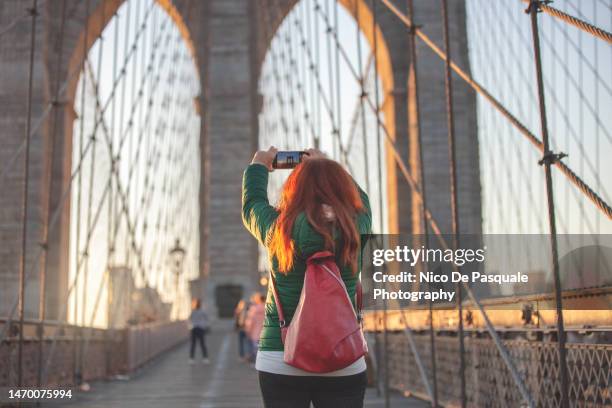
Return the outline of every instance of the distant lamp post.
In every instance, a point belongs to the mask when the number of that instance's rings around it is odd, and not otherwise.
[[[169,253],[172,266],[172,270],[175,276],[175,289],[177,298],[176,300],[178,305],[180,305],[179,292],[179,278],[183,270],[183,266],[186,253],[186,250],[182,247],[178,238],[175,241],[174,247],[170,249]],[[177,305],[175,319],[178,318],[179,313],[179,309]]]

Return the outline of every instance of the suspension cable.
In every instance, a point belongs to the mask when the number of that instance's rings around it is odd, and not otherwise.
[[[113,236],[115,232],[113,223],[114,211],[113,180],[110,176],[107,181],[108,197],[107,224],[107,252],[106,263],[101,284],[100,285],[100,292],[105,285],[108,291],[111,292],[110,275],[110,270],[111,266],[114,262],[114,258],[116,241]],[[110,342],[110,332],[113,328],[110,307],[110,298],[107,302],[106,319],[106,324],[107,330],[104,331],[106,370],[107,374],[110,370],[110,355],[111,351]],[[114,38],[113,51],[112,76],[113,79],[117,77],[119,44],[119,14],[115,12],[114,31],[113,40]],[[114,144],[115,139],[116,119],[116,99],[114,98],[112,103],[111,114],[111,140]],[[96,304],[92,313],[92,320],[89,326],[93,326],[93,321],[98,305],[98,300],[96,300]],[[109,168],[112,170],[115,165],[114,157],[109,157]],[[89,342],[89,336],[85,340]]]
[[[111,165],[111,173],[108,178],[115,177],[117,192],[122,203],[121,212],[125,215],[128,231],[132,238],[131,248],[135,250],[140,254],[137,250],[135,239],[135,232],[129,220],[129,213],[127,209],[128,201],[126,194],[122,190],[117,166]],[[107,194],[109,190],[110,183],[105,183],[106,187],[101,194],[100,203],[95,213],[92,223],[92,228],[88,231],[86,240],[87,246],[93,234]],[[48,356],[43,373],[43,377],[45,380],[56,348],[56,344],[58,339],[57,332],[52,340],[51,349]],[[76,270],[76,275],[68,289],[66,296],[68,298],[71,292],[75,287],[76,277],[77,279],[82,264],[78,264]],[[101,123],[107,146],[112,144],[108,134],[110,134],[104,120],[102,119]],[[98,115],[103,118],[103,108],[100,105],[98,97],[96,94],[96,107]],[[141,255],[139,258],[143,279],[146,285],[147,278],[144,272],[142,257]],[[145,73],[145,77],[151,73],[153,62],[150,62]],[[138,160],[134,160],[131,164],[129,173],[132,174]],[[128,118],[128,122],[133,123],[133,118],[135,110],[133,106],[131,110],[132,114]],[[142,96],[143,81],[141,81],[137,95]],[[161,33],[159,39],[153,49],[154,54],[161,41]],[[122,142],[127,139],[127,131],[123,133]],[[114,230],[116,236],[119,229],[116,223]],[[141,99],[140,96],[133,104],[138,104]],[[61,328],[66,322],[61,322]],[[165,25],[166,21],[162,26],[162,32]],[[115,157],[114,156],[111,150],[111,157]],[[159,81],[158,77],[155,81]]]
[[[559,369],[558,373],[560,384],[561,399],[560,404],[563,408],[569,408],[569,383],[567,365],[566,336],[564,325],[558,250],[553,183],[551,172],[551,164],[560,157],[554,154],[550,149],[545,101],[544,84],[542,70],[542,61],[540,52],[539,32],[537,16],[540,2],[535,0],[531,0],[527,11],[530,16],[536,74],[540,119],[544,155],[540,163],[544,167],[550,234],[552,268],[554,283],[555,301],[557,320],[557,337],[559,361]]]
[[[333,87],[331,88],[330,93],[332,100],[330,101],[323,89],[320,74],[319,63],[313,60],[313,53],[305,37],[302,25],[298,23],[296,26],[300,27],[301,44],[306,54],[312,75],[316,80],[316,88],[320,97],[315,99],[319,102],[323,102],[332,125],[332,141],[334,148],[334,154],[336,147],[336,143],[338,143],[338,150],[340,159],[351,169],[351,165],[348,159],[348,154],[340,136],[339,128],[336,121],[336,116],[334,112],[335,108],[333,97]],[[333,30],[327,21],[326,24],[326,32],[329,36]],[[321,12],[321,7],[315,0],[315,12]],[[330,78],[333,71],[330,64]],[[333,79],[331,80],[330,86],[333,86]],[[315,15],[315,22],[319,22]],[[315,49],[315,55],[317,53]]]
[[[83,165],[83,161],[79,161],[72,172],[66,186],[62,192],[57,206],[51,217],[48,227],[49,231],[53,230],[59,220],[63,207],[70,196],[70,188],[78,173],[79,174]],[[18,305],[18,299],[16,299],[7,318],[7,324],[4,325],[2,332],[0,332],[0,343],[4,340],[13,317]],[[113,83],[113,89],[106,104],[102,108],[100,116],[102,118],[107,107],[114,94],[118,82],[120,77],[124,75],[126,71],[124,66],[120,72],[119,78]],[[93,138],[90,137],[88,143],[84,149],[84,154],[86,155],[93,142]],[[42,252],[42,247],[39,247],[38,253],[35,257],[37,261],[38,261]],[[100,121],[96,121],[92,134],[95,134]],[[26,275],[25,280],[28,281],[32,274],[31,269]],[[130,109],[133,113],[134,108]],[[131,47],[133,52],[135,48]],[[158,40],[158,45],[161,40]]]
[[[103,286],[105,282],[108,284],[110,266],[110,261],[111,253],[109,252],[107,259],[107,264],[102,278],[103,282],[99,287],[94,307],[90,317],[89,326],[92,326],[97,312]],[[108,231],[109,247],[111,246],[110,242],[115,242],[116,236],[117,228],[112,228],[111,218],[109,214],[109,224]],[[151,108],[152,104],[152,96],[159,82],[156,79],[155,83],[150,85],[149,102],[147,106]],[[111,134],[107,137],[111,144],[107,144],[111,158],[112,159],[114,157],[112,144],[114,140],[113,139],[112,132],[107,132]],[[147,173],[153,169],[150,151],[147,151]],[[109,322],[113,322],[117,311],[116,307],[114,310],[110,311]],[[151,109],[148,109],[144,122],[150,124],[150,119]],[[149,191],[153,189],[154,185],[148,186],[145,180],[145,188]],[[155,38],[156,17],[154,13],[154,27],[153,38]],[[86,351],[89,343],[89,335],[85,340],[85,349]],[[149,210],[143,208],[143,211],[137,212],[137,216]],[[158,70],[163,63],[161,60],[157,65]],[[96,95],[98,108],[99,110],[99,97]],[[95,80],[92,76],[92,80],[95,84]],[[114,129],[114,125],[112,125],[110,129]],[[149,134],[143,131],[141,134]],[[116,30],[118,26],[116,22]],[[110,236],[112,232],[114,236]],[[152,62],[147,65],[152,65]],[[112,176],[108,179],[111,180]],[[154,58],[153,54],[151,58]]]
[[[327,98],[322,85],[317,63],[315,63],[312,51],[305,36],[302,24],[296,24],[299,29],[300,37],[299,41],[306,54],[311,73],[313,74],[310,76],[315,78],[316,89],[319,95],[319,98],[314,98],[318,101],[322,101],[326,111],[332,123],[335,123],[332,103]],[[281,115],[280,121],[284,128],[289,129],[289,128],[284,119],[285,115]],[[315,130],[313,122],[311,120],[310,126],[316,141],[317,139],[317,133]],[[273,46],[270,50],[273,63],[277,57]],[[301,90],[301,97],[305,99],[306,95],[303,86],[298,86],[298,90]],[[277,91],[277,97],[281,106],[284,106],[284,100]],[[278,81],[280,81],[276,68],[273,72],[273,74]],[[274,3],[277,11],[279,8],[278,0],[275,0]],[[281,55],[281,57],[284,61],[284,51]],[[288,64],[291,66],[295,68],[295,64]],[[309,117],[313,117],[315,115],[309,115]],[[341,145],[341,150],[343,149]]]
[[[484,309],[482,305],[476,297],[470,287],[464,282],[464,289],[485,320],[485,324],[501,356],[511,373],[514,380],[526,401],[531,401],[531,398],[512,360]],[[385,124],[381,122],[380,127],[387,140],[387,144],[401,172],[418,200],[422,200],[422,194],[415,180],[410,173],[404,161],[396,147],[392,138]],[[429,209],[425,209],[425,215],[432,231],[443,249],[451,249],[448,244]],[[379,112],[371,100],[367,98],[368,105],[373,112],[378,116]]]
[[[58,118],[59,112],[58,105],[56,105],[53,116],[49,143],[50,147],[49,156],[46,162],[47,166],[45,171],[46,179],[43,185],[47,186],[46,197],[46,203],[43,204],[41,241],[40,245],[42,249],[41,259],[39,273],[39,317],[38,338],[37,381],[37,386],[42,386],[42,364],[43,356],[44,322],[46,318],[46,284],[48,268],[49,234],[49,220],[52,207],[52,197],[54,185],[54,177],[52,177],[53,170],[56,164],[55,159]],[[55,74],[56,76],[55,81],[54,98],[56,101],[59,97],[60,79],[63,59],[64,39],[64,34],[66,18],[66,0],[62,0],[61,11],[61,19],[59,31],[59,42]]]
[[[605,41],[608,43],[612,44],[612,33],[609,32],[587,22],[548,5],[546,1],[538,1],[538,6],[543,12],[579,29]],[[521,0],[525,3],[530,3],[531,0]]]
[[[332,29],[331,25],[327,25],[325,32],[325,36],[327,55],[327,70],[329,98],[330,108],[330,115],[332,131],[332,135],[336,135],[338,130],[335,108],[334,82],[333,67],[332,47],[331,43]],[[332,137],[332,151],[333,156],[336,156],[336,152],[337,142],[336,137]],[[329,0],[323,0],[325,4],[325,11],[326,15],[329,15]],[[318,0],[315,0],[315,11],[323,9],[319,3]]]
[[[37,0],[32,0],[32,6],[30,10],[31,21],[28,85],[26,104],[27,106],[26,111],[25,136],[24,140],[25,144],[25,151],[23,175],[24,175],[22,198],[21,251],[19,261],[19,286],[18,299],[19,321],[18,365],[17,386],[21,387],[23,378],[23,355],[25,299],[25,289],[26,279],[25,274],[27,250],[27,234],[29,195],[29,173],[30,151],[30,132],[32,109],[32,105],[34,61],[36,41],[36,22],[38,14],[37,4]]]
[[[450,63],[452,70],[472,88],[489,102],[517,128],[541,153],[544,148],[542,141],[531,132],[495,98],[466,72],[459,67],[453,60]],[[554,164],[584,195],[594,203],[596,207],[606,215],[610,219],[612,219],[612,207],[607,203],[595,192],[590,187],[586,182],[561,161],[556,161]],[[423,42],[436,54],[444,61],[444,53],[431,39],[418,28],[415,28],[416,33]],[[388,0],[380,0],[405,24],[410,27],[409,22],[405,15],[394,5]]]
[[[48,103],[30,130],[30,137],[34,137],[42,125],[48,114],[52,111],[54,106],[61,103],[59,100],[53,100]],[[15,163],[18,157],[25,148],[25,139],[14,152],[12,156],[7,162],[0,174],[0,188],[10,170],[14,168]],[[70,72],[60,88],[59,94],[63,96],[72,81],[79,73],[81,69],[81,65],[87,56],[84,55],[79,63],[75,64],[75,68]],[[112,85],[112,90],[105,105],[109,103],[114,96],[116,87],[124,75],[126,71],[125,69],[135,51],[133,46],[125,57],[123,63],[121,74]],[[145,28],[141,25],[136,34],[134,41],[137,41]],[[147,12],[147,17],[155,5],[155,3],[152,3]],[[102,34],[101,31],[96,39],[99,39]]]
[[[361,28],[361,24],[359,8],[359,2],[355,1],[355,6],[354,11],[356,22],[356,32],[358,73],[360,94],[358,99],[362,125],[361,129],[362,137],[361,139],[363,146],[362,145],[365,178],[366,186],[366,190],[370,193],[369,159],[367,141],[367,128],[364,104],[364,99],[367,94],[365,89],[366,83],[366,79],[369,75],[370,67],[374,56],[371,52],[364,71],[362,64],[362,51]],[[380,383],[378,374],[380,371],[380,350],[378,338],[378,327],[379,319],[375,319],[376,323],[375,332],[375,368],[377,375],[376,385],[377,395],[380,396]]]
[[[86,109],[85,108],[85,98],[87,85],[86,66],[84,58],[81,63],[81,92],[80,99],[81,109],[79,113],[79,162],[83,162],[85,158],[84,146],[85,120]],[[82,180],[82,170],[77,175],[76,200],[76,227],[74,251],[74,264],[79,265],[82,258],[80,245],[81,223]],[[77,353],[77,347],[78,343],[77,338],[80,334],[80,330],[73,330],[73,357],[72,361],[73,365],[73,381],[79,385],[82,378],[79,370],[78,361],[80,357]],[[85,0],[85,15],[86,22],[84,30],[82,49],[83,54],[88,54],[87,43],[89,24],[89,20],[90,0]],[[76,288],[74,297],[73,310],[73,318],[75,326],[78,324],[78,272],[75,275],[75,284]],[[95,147],[95,133],[92,133],[88,147]]]
[[[40,3],[38,4],[36,9],[30,8],[26,8],[24,13],[21,14],[15,18],[9,23],[7,25],[0,29],[0,37],[9,32],[21,22],[29,17],[32,17],[32,12],[42,7],[45,0],[40,0]]]
[[[372,67],[373,54],[370,53],[363,73],[360,74],[359,94],[352,112],[345,149],[345,153],[347,157],[352,150],[352,143],[360,121],[361,123],[362,138],[364,158],[364,165],[367,166],[367,150],[365,148],[367,145],[367,140],[363,140],[365,133],[364,126],[365,128],[365,111],[363,98],[367,95],[365,88],[367,85],[367,80],[370,73],[371,65]],[[366,177],[366,191],[369,191],[369,174]],[[360,65],[359,70],[363,69]],[[367,173],[367,167],[366,168],[366,175]]]
[[[450,194],[452,233],[451,243],[454,251],[460,248],[460,235],[459,212],[457,177],[457,164],[455,134],[453,93],[451,67],[450,69],[451,53],[449,35],[448,6],[446,0],[441,0],[441,8],[443,39],[445,55],[445,68],[444,72],[446,104],[449,160]],[[458,316],[458,330],[460,377],[460,403],[462,408],[467,406],[466,376],[465,371],[466,367],[465,356],[465,345],[463,317],[463,297],[461,284],[457,282],[456,289],[456,304]],[[461,274],[463,269],[459,266],[458,270]],[[410,27],[414,28],[414,24]]]
[[[367,62],[365,72],[362,66],[362,51],[361,28],[361,21],[359,7],[359,2],[356,1],[354,10],[356,22],[356,30],[358,74],[360,91],[359,100],[359,107],[361,114],[361,123],[362,145],[364,164],[364,168],[366,187],[366,189],[369,193],[370,189],[369,166],[366,129],[367,128],[365,112],[364,99],[367,95],[365,87],[366,83],[366,79],[369,75],[369,71],[373,60],[373,54],[371,54]]]
[[[473,302],[476,304],[483,315],[488,328],[495,343],[499,350],[502,357],[511,370],[515,374],[516,370],[513,371],[514,366],[507,353],[496,332],[492,329],[492,325],[486,313],[468,286],[465,287],[466,291]],[[381,124],[387,138],[393,154],[403,174],[408,180],[412,179],[401,157],[397,151],[389,134],[384,124]],[[437,237],[444,242],[443,247],[445,243],[429,210],[426,210],[425,215],[432,228]],[[377,119],[381,110],[371,106],[372,104],[368,98],[368,103],[377,116]],[[416,193],[415,195],[419,198],[419,190],[413,180],[412,186],[411,186]],[[521,388],[521,382],[520,378],[514,377],[519,383],[519,388]],[[450,66],[455,70],[456,67]]]
[[[91,154],[88,187],[86,229],[91,230],[91,223],[93,200],[94,181],[96,169],[96,155],[97,138],[94,133]],[[89,242],[84,251],[85,263],[83,274],[82,303],[81,301],[82,313],[81,326],[87,326],[87,303],[90,257],[91,252]],[[104,44],[104,37],[101,36],[98,43],[97,68],[96,72],[100,72],[103,54]],[[99,84],[94,81],[95,76],[88,58],[86,61],[88,67],[88,71],[92,80],[91,83],[93,87],[95,94],[99,94]],[[79,352],[80,353],[79,360],[79,371],[82,375],[84,371],[84,355],[85,351],[84,342],[81,341]],[[105,18],[105,7],[102,6],[100,17],[100,25],[103,26]],[[97,119],[98,112],[96,111],[93,118]],[[100,200],[102,207],[105,200]],[[83,334],[81,329],[81,338],[83,338]],[[75,293],[75,298],[77,298],[78,293]]]
[[[313,38],[312,33],[312,14],[310,4],[310,0],[304,7],[305,9],[307,29],[307,41],[302,34],[301,44],[305,45],[308,44],[308,48],[314,48],[310,45]],[[309,97],[311,105],[312,119],[313,123],[318,120],[316,109],[316,102],[317,98],[314,97],[315,93],[315,82],[312,75],[308,75],[309,81]],[[320,128],[319,131],[314,133],[313,138],[313,145],[318,148],[319,144],[320,132]],[[310,72],[310,66],[307,64],[304,65],[308,65],[308,72]]]
[[[377,169],[378,191],[378,202],[379,228],[380,234],[384,234],[384,202],[382,186],[383,185],[382,170],[382,164],[383,160],[382,155],[381,121],[380,114],[380,100],[378,66],[378,37],[377,32],[378,26],[376,0],[372,0],[372,12],[373,16],[372,25],[372,31],[374,36],[373,45],[373,49],[375,108],[376,122],[376,149],[377,161],[376,165]],[[383,297],[383,351],[384,349],[383,364],[384,373],[383,377],[384,397],[385,408],[390,407],[389,382],[389,357],[388,324],[388,301]]]
[[[408,28],[409,66],[408,92],[409,97],[408,104],[412,103],[412,107],[409,114],[409,134],[416,140],[418,147],[416,152],[419,166],[419,184],[421,191],[422,197],[420,209],[421,213],[421,226],[423,233],[423,240],[425,248],[429,248],[429,229],[425,211],[428,207],[427,202],[426,176],[424,166],[423,139],[421,127],[418,70],[415,31]],[[428,304],[429,318],[429,326],[430,360],[432,375],[432,383],[430,386],[420,361],[420,357],[417,357],[417,351],[410,331],[409,339],[413,353],[419,360],[419,365],[430,399],[433,408],[438,408],[437,375],[436,352],[436,343],[433,319],[433,301],[429,300]],[[414,18],[415,17],[413,0],[406,0],[406,7],[407,15],[410,20],[410,26],[415,27]],[[404,320],[404,325],[409,331],[408,322],[404,315],[404,311],[402,308],[402,316]],[[428,283],[429,289],[431,290],[432,283]],[[426,261],[424,270],[428,270]]]
[[[483,316],[487,328],[502,358],[510,370],[514,380],[526,401],[531,401],[531,398],[506,349],[494,328],[484,309],[468,285],[464,283],[464,289],[472,301],[477,307]],[[394,144],[386,126],[382,123],[381,127],[387,139],[387,144],[391,149],[391,151],[401,171],[418,199],[422,201],[422,194],[415,181],[410,174],[406,165]],[[427,208],[425,215],[432,230],[441,245],[446,249],[450,248],[442,234],[430,211]],[[378,114],[377,109],[368,98],[368,103],[371,109]],[[415,27],[415,33],[419,34],[420,30]],[[380,0],[386,3],[387,0]],[[401,13],[396,9],[398,13]]]
[[[335,63],[336,67],[335,71],[336,77],[336,83],[337,125],[335,131],[338,137],[339,154],[343,154],[342,123],[342,101],[340,85],[340,51],[338,33],[339,32],[338,25],[338,14],[339,2],[332,0],[334,3],[334,25],[333,36],[335,40]],[[347,154],[344,150],[345,161],[348,162]]]

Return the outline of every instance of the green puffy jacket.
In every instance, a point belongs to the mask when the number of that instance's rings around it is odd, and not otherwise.
[[[312,228],[307,219],[305,213],[300,213],[293,226],[292,236],[298,256],[294,263],[293,269],[286,274],[278,273],[278,267],[276,259],[272,259],[272,272],[275,277],[281,303],[288,323],[290,322],[297,306],[303,285],[306,266],[305,261],[311,254],[324,249],[324,241],[322,236]],[[242,201],[242,217],[245,226],[262,245],[266,246],[273,230],[273,226],[278,216],[278,211],[269,204],[267,193],[268,179],[268,170],[265,166],[258,164],[250,164],[243,174]],[[280,336],[280,331],[277,311],[270,284],[266,298],[265,319],[259,345],[259,350],[270,351],[283,351],[283,346]],[[367,239],[367,235],[371,233],[371,210],[367,194],[357,186],[359,190],[365,210],[357,216],[356,223],[361,237],[361,249],[358,253],[358,270],[361,271],[362,251]],[[353,274],[350,266],[339,265],[342,277],[346,285],[350,298],[354,301],[355,289],[359,274]]]

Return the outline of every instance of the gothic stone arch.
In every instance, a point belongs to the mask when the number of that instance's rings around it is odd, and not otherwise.
[[[408,34],[405,26],[381,3],[377,5],[377,25],[373,20],[372,0],[338,0],[347,12],[355,18],[371,49],[374,50],[374,36],[377,36],[377,67],[383,90],[382,108],[386,125],[390,135],[415,178],[420,181],[420,166],[418,160],[418,135],[409,129],[409,119],[413,113],[412,108],[416,103],[413,94],[409,92],[413,86],[408,76],[410,62],[407,48]],[[448,147],[446,139],[446,114],[443,69],[443,62],[419,43],[418,75],[421,106],[421,121],[428,204],[443,232],[451,232],[450,193]],[[476,136],[475,97],[466,87],[462,87],[459,81],[455,81],[456,129],[459,161],[460,211],[464,232],[477,233],[481,232],[480,187],[478,161],[478,142]],[[387,145],[387,220],[390,233],[411,233],[418,234],[422,232],[420,202],[414,196],[394,160],[392,153]],[[262,0],[263,6],[258,8],[258,32],[256,76],[258,76],[271,40],[284,20],[299,0]],[[461,2],[454,2],[450,13],[452,58],[459,61],[461,66],[469,68],[465,22],[465,5]],[[442,44],[441,19],[438,3],[432,2],[419,2],[416,6],[415,21],[425,24],[424,30],[438,42]],[[405,8],[405,2],[396,0],[396,4],[401,11]]]
[[[62,30],[62,2],[46,2],[39,6],[34,61],[32,120],[33,125],[50,108],[38,132],[31,139],[29,205],[26,270],[32,272],[26,287],[26,317],[37,317],[39,292],[37,253],[42,239],[45,211],[53,212],[62,201],[62,193],[68,186],[71,170],[72,125],[75,118],[74,98],[79,75],[80,62],[124,0],[90,0],[86,1],[66,1],[66,22]],[[29,60],[29,30],[32,20],[24,19],[22,23],[2,39],[11,43],[11,64],[2,64],[7,75],[1,74],[0,117],[7,121],[0,136],[9,148],[2,150],[0,157],[4,163],[22,140],[25,127],[25,106],[21,106],[25,98]],[[22,166],[16,165],[9,176],[10,182],[6,187],[16,193],[2,197],[2,224],[7,226],[0,228],[0,239],[5,243],[2,255],[3,263],[0,272],[5,275],[7,284],[0,291],[0,314],[7,315],[14,299],[18,280],[18,264],[20,253],[18,241],[21,212]],[[47,319],[64,319],[66,314],[61,312],[68,285],[68,260],[70,213],[69,200],[65,201],[55,228],[49,231],[47,260],[46,299]],[[193,55],[202,79],[205,47],[205,29],[193,16],[202,15],[205,3],[186,0],[155,0],[170,15],[182,34]],[[53,101],[57,83],[67,85],[59,101]],[[20,7],[12,7],[15,12],[23,12]],[[87,39],[84,30],[86,20],[88,27]],[[49,192],[49,177],[54,181]],[[18,16],[6,16],[10,21]],[[199,42],[192,41],[195,36]],[[22,157],[16,163],[22,163]]]

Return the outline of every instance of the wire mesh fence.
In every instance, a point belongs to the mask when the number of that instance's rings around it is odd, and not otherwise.
[[[467,336],[465,342],[467,393],[468,405],[482,407],[519,407],[524,403],[509,372],[494,343],[485,334],[482,338]],[[587,344],[567,343],[567,360],[570,383],[569,395],[571,407],[605,407],[612,405],[612,379],[610,375],[612,368],[612,344]],[[559,362],[556,342],[517,340],[503,340],[504,345],[510,354],[538,407],[558,407],[560,403],[560,387],[558,378]],[[388,352],[394,356],[389,365],[391,388],[427,399],[427,394],[405,334],[401,332],[390,333]],[[436,356],[439,400],[441,404],[457,405],[460,400],[458,345],[456,333],[437,333],[436,338]],[[430,342],[428,333],[414,334],[417,350],[424,355],[430,355]],[[426,373],[431,379],[431,362],[424,358]],[[382,333],[379,339],[382,343]]]

